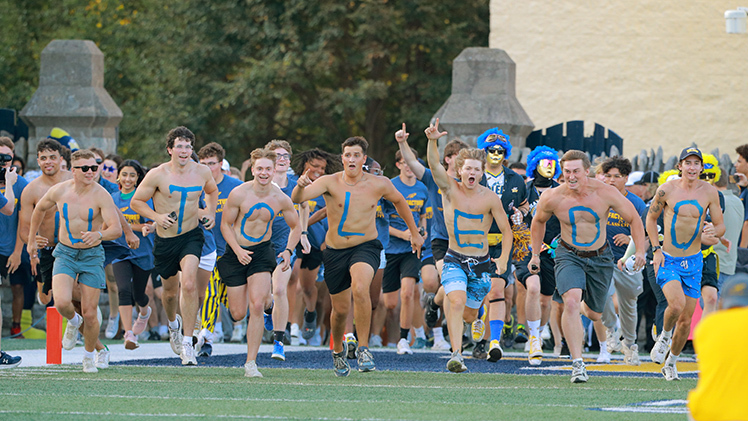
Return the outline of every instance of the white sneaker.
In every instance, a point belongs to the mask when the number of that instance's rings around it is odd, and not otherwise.
[[[664,361],[670,348],[668,341],[664,339],[663,334],[660,334],[657,339],[657,340],[650,353],[650,357],[653,362],[657,364],[662,364]]]
[[[86,373],[97,373],[98,371],[94,361],[94,358],[86,358],[84,357],[82,362],[83,368],[83,372]]]
[[[605,350],[601,350],[596,361],[599,363],[603,363],[607,364],[611,362],[611,354],[609,351]]]
[[[624,364],[633,366],[637,366],[641,365],[638,350],[638,345],[633,343],[630,347],[623,343],[622,346],[622,351],[624,355]]]
[[[105,348],[97,352],[95,358],[95,367],[99,369],[105,369],[109,368],[110,357],[110,353],[109,349],[105,347]]]
[[[667,381],[675,381],[679,380],[677,369],[676,365],[673,365],[665,364],[661,370],[661,371]]]
[[[257,377],[262,378],[263,376],[259,371],[258,369],[255,361],[249,361],[244,365],[245,371],[245,377]]]
[[[117,335],[119,328],[119,314],[118,312],[114,318],[110,317],[105,331],[105,336],[108,340],[113,338]]]
[[[243,334],[242,323],[238,323],[233,326],[232,335],[230,339],[230,342],[234,342],[235,343],[241,342],[244,335]]]
[[[529,340],[525,342],[523,350],[525,352],[529,352],[531,348],[531,344]]]
[[[299,346],[300,344],[300,335],[301,337],[300,330],[298,324],[294,323],[291,325],[290,332],[291,336],[290,343],[293,346]]]
[[[397,353],[401,355],[408,354],[408,355],[412,355],[413,353],[408,342],[406,338],[401,338],[397,344]]]
[[[585,366],[583,362],[577,361],[578,362],[573,362],[572,366],[572,370],[571,383],[583,383],[588,381],[588,374]]]
[[[169,328],[169,338],[171,347],[174,353],[181,356],[182,350],[183,337],[182,330],[182,320],[181,316],[177,313],[176,320],[179,326],[175,329]]]
[[[615,330],[607,329],[606,338],[607,347],[608,353],[617,352],[621,352],[622,347],[620,339],[621,335],[619,330]]]
[[[432,350],[445,351],[449,351],[451,348],[451,346],[446,340],[442,339],[438,339],[440,340],[435,340]]]
[[[451,372],[459,373],[462,372],[467,371],[467,367],[464,363],[464,359],[459,350],[454,352],[453,352],[451,357],[447,364],[447,369]]]
[[[542,330],[541,333],[541,340],[550,340],[551,338],[551,330],[549,324],[545,324],[547,325],[544,325]]]
[[[530,350],[528,356],[528,360],[529,364],[533,366],[537,366],[541,364],[543,355],[542,346],[540,338],[531,335],[528,343],[530,343]]]
[[[78,332],[81,325],[75,326],[68,319],[67,324],[62,341],[62,345],[63,349],[67,350],[71,350],[75,347],[77,340]]]
[[[195,351],[191,343],[182,343],[182,350],[180,356],[182,361],[182,365],[187,366],[196,366],[197,364]]]
[[[195,351],[198,355],[202,347],[206,342],[206,338],[210,335],[211,335],[210,331],[206,328],[202,328],[199,332],[197,336],[197,342],[195,346]]]
[[[381,336],[377,335],[372,335],[369,341],[369,348],[373,347],[378,348],[383,346],[382,340]]]

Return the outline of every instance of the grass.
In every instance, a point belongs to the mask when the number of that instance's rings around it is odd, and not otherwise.
[[[695,387],[696,380],[687,379],[676,382],[665,382],[662,378],[594,377],[585,385],[571,385],[568,374],[539,376],[467,373],[463,374],[386,371],[367,373],[352,372],[348,378],[335,378],[331,370],[260,368],[265,378],[257,379],[244,378],[242,368],[113,366],[96,374],[83,374],[79,365],[35,368],[21,368],[0,371],[0,390],[6,403],[0,409],[0,417],[4,420],[31,419],[101,420],[135,419],[149,417],[189,419],[223,418],[316,419],[344,420],[353,419],[473,420],[488,419],[567,419],[624,420],[684,419],[684,414],[624,413],[594,411],[589,408],[620,407],[655,400],[685,399],[689,390]]]

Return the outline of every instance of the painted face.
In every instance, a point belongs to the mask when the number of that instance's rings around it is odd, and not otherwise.
[[[308,174],[309,178],[313,181],[325,174],[327,161],[323,159],[317,159],[312,159],[306,162],[304,170],[302,174],[308,170],[310,170]]]
[[[482,164],[480,160],[472,159],[466,159],[463,164],[463,165],[459,170],[459,176],[462,182],[466,188],[470,189],[474,189],[478,186],[481,179],[483,171]]]
[[[501,165],[505,157],[506,152],[504,148],[500,146],[494,146],[486,149],[487,155],[487,160],[491,165],[496,166]]]
[[[134,167],[126,166],[119,172],[119,183],[121,187],[122,192],[128,193],[136,188],[138,179],[138,174]]]
[[[538,173],[543,177],[548,179],[552,178],[555,173],[556,167],[556,161],[551,159],[541,159],[536,168]]]
[[[48,176],[53,176],[61,169],[67,169],[67,163],[60,155],[58,151],[45,150],[38,152],[37,157],[37,163],[41,169],[44,174]],[[65,168],[62,168],[64,164]]]
[[[101,173],[102,177],[111,182],[117,184],[117,165],[114,161],[109,159],[105,159],[102,164],[101,169]]]
[[[267,185],[272,182],[273,178],[275,174],[275,166],[272,160],[267,158],[260,158],[254,162],[252,169],[252,174],[254,178],[259,184],[263,186]]]

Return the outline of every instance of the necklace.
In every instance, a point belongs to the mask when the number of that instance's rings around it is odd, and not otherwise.
[[[353,186],[357,185],[362,179],[363,181],[364,175],[363,173],[362,176],[359,180],[358,179],[355,183],[351,184],[346,181],[345,176],[343,173],[341,176],[345,184],[352,187]]]

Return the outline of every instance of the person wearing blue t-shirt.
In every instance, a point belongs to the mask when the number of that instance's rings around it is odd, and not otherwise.
[[[130,201],[139,183],[145,176],[145,172],[139,162],[134,160],[124,160],[118,168],[118,178],[122,189],[111,196],[116,207],[120,209],[131,229],[140,240],[138,247],[129,251],[129,255],[121,259],[115,259],[112,263],[112,270],[118,287],[120,319],[125,332],[124,339],[125,348],[131,350],[139,347],[137,336],[146,329],[151,312],[149,304],[149,299],[145,291],[153,266],[153,237],[147,234],[143,236],[143,232],[152,232],[149,221],[130,208]],[[134,324],[132,318],[132,311],[135,304],[139,307],[139,314]],[[152,209],[153,205],[150,199],[147,204]]]
[[[610,352],[619,351],[624,354],[624,363],[631,365],[639,365],[638,345],[636,345],[637,307],[637,298],[643,290],[643,276],[641,272],[630,274],[615,267],[613,271],[612,281],[602,316],[602,323],[607,331],[605,340],[602,340],[602,332],[598,332],[598,339],[600,343],[600,351],[598,362],[610,362]],[[631,162],[626,157],[614,156],[605,160],[601,165],[602,176],[605,183],[614,187],[633,204],[639,217],[644,213],[646,206],[642,199],[626,190],[625,186],[632,168]],[[620,214],[611,209],[608,214],[606,234],[615,262],[622,258],[631,239],[631,230],[629,225]],[[618,314],[621,328],[619,332],[616,328],[616,316],[612,296],[615,291],[618,298]]]
[[[210,142],[201,148],[197,154],[200,163],[208,167],[218,188],[218,198],[215,217],[216,223],[209,232],[203,227],[205,241],[202,255],[210,257],[211,251],[215,251],[215,262],[225,253],[226,243],[220,231],[220,227],[224,206],[231,191],[243,183],[239,180],[226,175],[222,172],[221,165],[225,156],[225,151],[221,145],[215,142]],[[221,278],[214,261],[209,270],[210,262],[205,261],[203,270],[198,271],[198,277],[208,278],[200,312],[201,328],[198,334],[198,356],[206,357],[212,355],[212,345],[214,340],[223,341],[223,328],[219,318],[221,304],[227,305],[227,299],[225,285],[221,282]],[[241,322],[237,322],[233,327],[240,332],[237,336],[239,341],[244,335]],[[203,261],[208,257],[202,257],[200,266],[203,267]],[[203,289],[199,296],[203,296]]]
[[[416,281],[419,277],[421,262],[419,257],[411,251],[410,232],[406,224],[393,207],[390,216],[390,240],[386,252],[387,264],[384,271],[383,282],[384,303],[387,308],[391,310],[397,306],[399,298],[401,304],[400,313],[400,339],[396,346],[398,354],[413,354],[407,338],[412,324],[412,320]],[[402,157],[402,153],[398,150],[396,154],[396,166],[400,172],[398,176],[391,179],[393,185],[400,192],[407,202],[413,217],[421,229],[422,235],[425,239],[426,220],[425,215],[425,205],[428,198],[428,191],[425,185],[417,180],[413,172]]]

